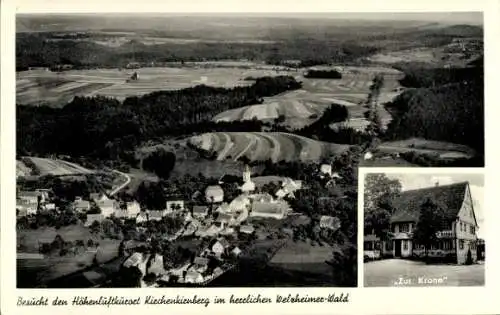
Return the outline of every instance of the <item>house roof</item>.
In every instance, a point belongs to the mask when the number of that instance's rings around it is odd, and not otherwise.
[[[217,217],[217,221],[220,222],[227,222],[232,220],[230,219],[234,219],[233,218],[230,214],[223,213],[219,213]]]
[[[98,221],[99,222],[103,220],[104,218],[105,217],[101,214],[87,214],[87,221],[90,222]]]
[[[252,233],[256,230],[255,229],[252,225],[241,225],[240,228],[240,232],[247,233]]]
[[[90,203],[89,201],[81,200],[80,201],[76,201],[74,202],[74,206],[77,208],[88,208],[90,207]]]
[[[275,214],[281,213],[285,211],[285,207],[283,203],[282,203],[260,202],[256,201],[252,203],[252,210],[253,212],[264,213],[277,213]]]
[[[391,222],[417,222],[420,215],[420,206],[429,198],[442,205],[442,209],[444,212],[444,217],[446,221],[450,221],[455,220],[459,212],[465,197],[466,189],[468,186],[468,182],[462,182],[449,185],[437,186],[415,190],[410,190],[402,192],[398,197],[394,198],[393,205],[396,209],[391,218]]]
[[[20,191],[18,194],[19,197],[37,197],[41,195],[41,193],[37,191]]]
[[[340,227],[340,221],[337,217],[327,216],[321,216],[320,221],[320,227],[326,227],[334,229],[336,229]]]
[[[194,264],[199,265],[208,265],[209,261],[209,259],[204,257],[196,257],[193,262]]]
[[[211,185],[213,186],[208,186],[205,191],[206,194],[223,194],[223,190],[221,186],[219,185]]]
[[[206,213],[208,211],[208,207],[204,206],[193,206],[193,213]]]

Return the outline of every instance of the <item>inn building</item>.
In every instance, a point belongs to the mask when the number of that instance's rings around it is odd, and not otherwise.
[[[394,212],[390,218],[391,228],[390,237],[384,242],[372,234],[365,235],[364,252],[365,257],[374,258],[384,257],[405,258],[417,258],[425,256],[425,248],[413,239],[413,234],[419,219],[421,206],[426,200],[430,199],[440,204],[443,217],[442,230],[437,233],[437,241],[428,250],[429,257],[442,258],[458,264],[465,264],[469,250],[473,262],[477,261],[477,244],[478,238],[476,232],[478,227],[468,181],[454,184],[430,187],[421,189],[404,191],[398,197],[393,200]]]

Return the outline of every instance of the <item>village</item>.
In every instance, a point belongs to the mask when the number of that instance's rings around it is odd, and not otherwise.
[[[266,182],[266,177],[252,178],[250,167],[244,166],[237,196],[229,201],[221,185],[222,181],[217,185],[208,185],[204,192],[196,191],[195,196],[172,196],[167,200],[163,209],[146,209],[137,201],[124,201],[115,196],[110,196],[103,193],[91,193],[88,198],[78,197],[71,203],[71,208],[82,220],[83,226],[93,233],[104,230],[108,221],[123,225],[133,226],[140,236],[121,239],[118,251],[120,265],[118,274],[136,274],[137,278],[123,285],[128,286],[153,287],[179,285],[205,285],[225,273],[237,267],[239,258],[244,255],[252,255],[252,242],[261,239],[275,241],[267,253],[274,253],[293,236],[293,229],[287,228],[273,230],[261,228],[269,222],[282,222],[287,219],[304,216],[292,209],[289,202],[297,191],[308,189],[307,184],[287,177],[282,177],[274,195],[261,189],[262,182]],[[48,189],[38,189],[31,191],[17,191],[17,218],[30,221],[38,214],[46,212],[60,212],[53,200],[53,193]],[[54,247],[76,255],[81,244],[90,245],[91,240],[76,240],[72,243],[57,237],[53,240],[39,241],[39,254],[48,254]],[[341,178],[338,173],[332,171],[332,164],[319,165],[316,175],[328,185],[335,185],[335,181]],[[334,231],[340,228],[340,220],[332,216],[323,215],[318,218],[319,228]],[[99,243],[94,241],[86,250],[99,251]],[[180,247],[178,243],[187,244]]]

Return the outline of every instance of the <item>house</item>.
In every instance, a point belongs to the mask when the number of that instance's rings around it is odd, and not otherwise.
[[[231,201],[229,205],[229,211],[231,212],[235,212],[247,210],[250,205],[250,199],[243,195],[240,195]]]
[[[242,233],[246,234],[250,234],[254,233],[255,229],[252,225],[241,225],[239,231]]]
[[[153,274],[157,276],[161,276],[166,274],[167,272],[164,268],[164,263],[163,256],[157,253],[154,256],[150,257],[149,267],[147,271],[148,274]]]
[[[242,252],[240,248],[236,246],[236,247],[233,248],[230,253],[235,257],[239,257],[239,256]]]
[[[208,210],[209,210],[207,206],[193,206],[193,217],[196,218],[203,218],[207,216],[208,214]]]
[[[170,212],[173,211],[181,211],[185,209],[184,201],[182,200],[168,200],[170,201],[166,201],[166,210]]]
[[[38,204],[43,202],[45,201],[41,193],[36,191],[20,191],[17,195],[17,199],[23,200],[27,202],[27,203],[34,204],[38,205]]]
[[[415,190],[404,191],[392,201],[395,210],[390,220],[392,233],[393,257],[423,256],[425,252],[424,246],[417,244],[413,239],[413,233],[419,220],[421,205],[429,199],[441,204],[440,208],[443,213],[442,230],[437,233],[437,240],[428,251],[428,255],[432,257],[448,257],[457,264],[464,264],[470,250],[473,262],[477,260],[477,236],[476,231],[478,227],[468,181],[449,185],[431,187]]]
[[[193,265],[189,269],[200,273],[204,273],[208,268],[209,259],[204,257],[196,257],[193,262]]]
[[[205,198],[207,202],[212,203],[218,203],[223,202],[224,197],[224,193],[222,187],[219,185],[214,185],[212,186],[208,186],[205,191]]]
[[[132,219],[137,217],[141,210],[140,204],[138,202],[134,201],[132,202],[127,202],[118,207],[115,207],[114,212],[115,217],[122,218],[130,218]]]
[[[252,205],[252,209],[250,213],[250,217],[263,217],[268,218],[283,219],[286,215],[289,208],[286,202],[268,202],[254,201]]]
[[[82,200],[81,198],[76,198],[74,202],[73,201],[73,206],[76,212],[85,212],[89,210],[90,210],[91,206],[89,201],[85,200]]]
[[[202,283],[204,280],[203,276],[199,273],[195,271],[187,271],[184,278],[184,282],[187,283]]]
[[[219,222],[224,224],[226,226],[230,226],[235,224],[235,219],[232,215],[225,213],[219,213],[215,222]]]
[[[255,189],[255,184],[252,180],[251,177],[251,173],[250,169],[248,165],[247,164],[243,173],[243,183],[241,187],[240,185],[240,190],[245,193],[253,192]]]
[[[321,175],[331,177],[332,173],[332,166],[329,164],[322,164],[320,167],[320,171]]]
[[[142,211],[137,215],[136,219],[136,223],[138,224],[140,223],[147,222],[149,218],[149,217],[148,213],[146,211]]]
[[[341,225],[340,221],[337,217],[327,216],[324,215],[320,217],[320,221],[319,224],[320,228],[325,229],[335,230],[339,229]]]
[[[228,241],[226,239],[220,238],[222,239],[217,240],[212,244],[211,249],[215,254],[215,255],[219,256],[225,253],[227,249],[228,249],[230,245]]]
[[[37,213],[38,206],[36,202],[34,205],[31,201],[24,199],[17,199],[16,202],[16,210],[19,210],[19,214],[20,216],[33,215]]]
[[[149,210],[148,213],[148,220],[153,221],[161,221],[163,217],[165,217],[167,213],[167,210]]]
[[[115,200],[109,199],[106,197],[107,198],[103,198],[97,201],[96,204],[99,208],[101,210],[101,214],[105,217],[109,217],[115,212],[115,208],[117,208],[115,204]]]
[[[90,226],[96,221],[100,223],[106,218],[101,214],[87,214],[87,218],[85,224],[83,225],[87,227]]]

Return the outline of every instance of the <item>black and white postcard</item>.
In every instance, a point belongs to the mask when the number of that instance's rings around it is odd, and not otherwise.
[[[246,1],[140,1],[69,3],[53,0],[42,3],[2,2],[2,240],[2,285],[16,293],[5,302],[21,314],[31,311],[116,311],[143,306],[154,313],[187,313],[193,312],[234,313],[249,312],[366,313],[362,305],[374,305],[373,312],[386,313],[383,294],[401,302],[412,300],[398,287],[485,287],[493,238],[486,239],[484,219],[496,220],[486,213],[486,105],[489,73],[494,71],[486,40],[496,5],[459,3],[441,9],[431,2],[414,7],[386,2],[384,10],[372,4],[345,4],[345,10],[323,1]],[[364,287],[388,287],[395,292],[376,291],[372,296]],[[423,292],[430,305],[437,296]]]

